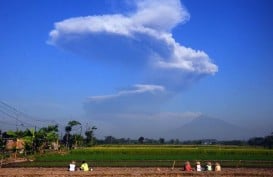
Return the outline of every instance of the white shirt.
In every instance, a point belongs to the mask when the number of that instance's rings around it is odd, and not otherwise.
[[[76,165],[74,164],[69,164],[69,171],[75,171]]]

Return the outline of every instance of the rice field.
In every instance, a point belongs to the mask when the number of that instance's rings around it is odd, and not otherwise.
[[[167,167],[172,165],[175,160],[177,166],[182,166],[184,162],[188,160],[194,163],[197,161],[204,163],[208,161],[214,162],[219,161],[223,166],[230,167],[273,167],[273,150],[257,148],[230,146],[172,146],[154,145],[149,146],[138,145],[136,146],[99,146],[88,148],[75,149],[63,154],[61,153],[53,153],[36,156],[33,162],[21,165],[34,166],[66,166],[70,161],[74,160],[79,163],[83,160],[87,161],[94,166],[130,167],[153,167],[158,166]]]

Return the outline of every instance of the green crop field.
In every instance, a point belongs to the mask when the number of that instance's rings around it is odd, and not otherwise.
[[[223,166],[257,167],[273,167],[273,150],[258,148],[227,146],[183,146],[145,145],[136,145],[134,146],[99,146],[88,148],[78,149],[72,150],[65,154],[53,153],[41,155],[37,155],[34,162],[26,164],[29,166],[66,166],[70,161],[75,160],[78,164],[83,160],[87,161],[94,166],[166,166],[170,166],[175,160],[178,167],[181,166],[187,159],[193,163],[198,160],[204,163],[207,161],[216,162],[216,161],[221,162]]]

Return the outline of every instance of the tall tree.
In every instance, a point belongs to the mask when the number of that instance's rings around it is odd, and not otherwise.
[[[94,135],[94,131],[97,129],[94,125],[91,129],[90,126],[85,133],[86,137],[86,143],[89,147],[90,146],[94,145],[94,137],[95,139]]]
[[[266,136],[264,139],[265,146],[271,149],[272,149],[273,145],[273,133],[272,131],[271,135]]]
[[[159,142],[160,144],[164,144],[165,143],[165,139],[163,138],[159,138]]]
[[[70,121],[68,122],[68,126],[73,127],[79,125],[81,125],[81,123],[75,120]]]
[[[141,144],[145,143],[144,142],[144,137],[140,136],[142,137],[139,137],[138,142]]]
[[[69,121],[68,124],[65,128],[66,133],[63,139],[65,143],[67,148],[71,149],[73,145],[73,144],[77,144],[77,140],[76,136],[71,137],[73,136],[71,135],[72,127],[74,127],[78,125],[81,125],[81,123],[75,120],[71,120],[73,121]]]

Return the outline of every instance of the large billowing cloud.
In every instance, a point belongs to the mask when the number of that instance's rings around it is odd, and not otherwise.
[[[108,67],[116,67],[125,66],[130,69],[132,75],[136,74],[142,76],[140,83],[145,84],[135,84],[130,88],[119,91],[111,95],[94,96],[88,97],[87,101],[83,104],[87,113],[100,120],[122,119],[131,117],[130,121],[146,117],[158,117],[158,113],[166,115],[160,111],[162,104],[168,100],[171,96],[180,91],[186,86],[207,75],[211,75],[217,72],[218,68],[204,51],[198,50],[181,45],[172,35],[172,29],[178,25],[185,23],[189,20],[190,16],[179,0],[133,0],[134,5],[135,9],[125,13],[96,15],[81,17],[74,17],[55,23],[55,27],[50,33],[49,43],[55,46],[74,53],[78,54],[96,62],[100,62]],[[169,116],[162,116],[166,118]]]
[[[203,51],[196,50],[183,46],[173,38],[171,31],[176,25],[186,22],[189,18],[189,14],[181,4],[179,0],[160,0],[156,1],[152,0],[132,1],[136,3],[136,11],[125,14],[98,15],[94,16],[78,17],[71,18],[55,23],[55,28],[50,33],[50,38],[49,43],[81,54],[97,60],[106,60],[109,62],[117,62],[137,64],[140,67],[146,66],[157,71],[165,71],[170,73],[173,70],[186,73],[201,75],[212,74],[217,72],[217,66],[212,63],[208,55]]]

